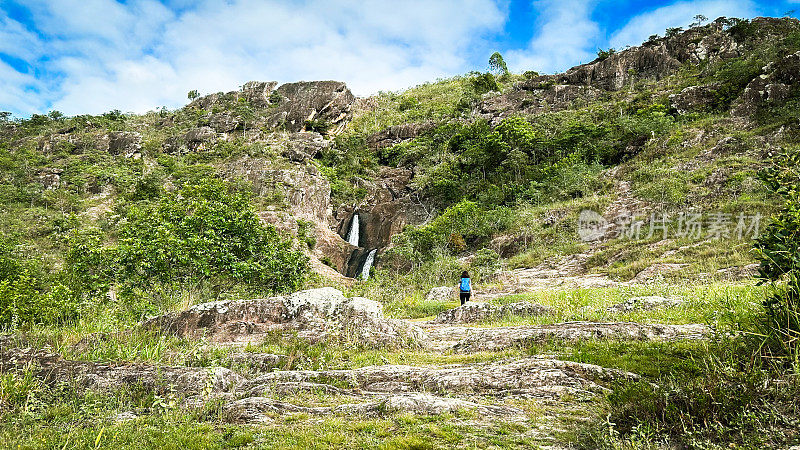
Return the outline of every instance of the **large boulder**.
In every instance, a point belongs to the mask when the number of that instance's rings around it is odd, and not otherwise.
[[[238,116],[230,112],[222,112],[213,114],[209,118],[209,126],[219,133],[225,133],[233,131],[240,127],[241,121]]]
[[[679,93],[670,95],[669,99],[671,107],[675,109],[678,113],[683,114],[690,112],[701,112],[711,110],[717,98],[717,92],[720,86],[718,83],[709,84],[696,86],[691,86],[684,89]]]
[[[166,139],[162,145],[164,152],[170,154],[183,154],[189,152],[199,152],[207,149],[210,144],[216,140],[217,134],[215,130],[210,127],[204,126],[202,127],[194,128],[179,136],[173,136]]]
[[[800,51],[787,56],[780,60],[769,64],[762,69],[762,74],[754,79],[749,83],[740,97],[735,103],[732,109],[732,114],[739,116],[749,116],[755,114],[761,108],[772,106],[781,106],[791,97],[797,97],[800,93]]]
[[[129,132],[120,131],[116,132],[112,132],[108,134],[108,151],[113,155],[122,155],[127,158],[137,158],[141,157],[141,143],[142,137],[140,133],[136,132]]]
[[[343,82],[333,81],[314,81],[282,84],[275,91],[275,97],[280,99],[269,109],[266,119],[266,125],[273,128],[281,127],[288,131],[302,131],[307,129],[307,122],[314,121],[322,121],[329,127],[328,132],[334,134],[340,132],[351,117],[351,106],[356,98]]]
[[[299,337],[315,341],[326,338],[336,338],[349,342],[371,346],[389,345],[394,346],[417,345],[424,337],[424,333],[417,327],[405,321],[384,318],[381,303],[360,297],[346,298],[341,291],[330,287],[302,291],[290,295],[261,299],[230,301],[220,301],[201,304],[180,312],[167,314],[143,322],[142,327],[192,339],[204,336],[215,342],[249,343],[261,341],[266,333],[277,331],[297,332]]]
[[[244,84],[239,91],[206,95],[191,102],[187,107],[211,112],[209,123],[217,132],[228,132],[236,129],[241,120],[231,113],[242,99],[261,116],[257,125],[294,132],[308,130],[307,122],[327,125],[329,134],[340,133],[351,117],[351,108],[356,98],[343,82],[335,81],[319,81],[288,83],[278,86],[276,82],[251,81]]]

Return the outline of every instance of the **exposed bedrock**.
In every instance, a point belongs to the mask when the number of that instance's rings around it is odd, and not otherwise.
[[[414,346],[421,342],[424,336],[420,328],[406,321],[383,318],[381,303],[359,297],[347,298],[339,290],[332,288],[318,288],[299,292],[286,296],[280,296],[263,299],[212,302],[196,305],[184,311],[166,314],[143,322],[143,327],[187,338],[205,337],[216,343],[240,343],[259,342],[270,332],[297,332],[298,337],[314,341],[329,338],[334,338],[369,346]]]
[[[254,129],[265,127],[274,129],[278,128],[292,132],[308,130],[311,122],[318,121],[324,123],[331,134],[339,134],[352,116],[351,110],[355,97],[343,81],[318,81],[287,83],[276,87],[277,82],[266,82],[252,81],[244,84],[240,90],[226,93],[216,93],[204,96],[193,101],[186,107],[209,111],[207,118],[210,125],[218,131],[225,132],[238,128],[244,121],[234,114],[220,113],[211,112],[218,106],[224,108],[231,107],[242,98],[251,106],[259,110],[262,116],[259,122],[251,125]]]

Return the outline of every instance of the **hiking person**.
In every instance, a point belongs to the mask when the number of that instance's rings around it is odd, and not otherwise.
[[[460,290],[460,299],[462,307],[470,299],[471,293],[471,282],[469,273],[466,271],[462,271],[461,278],[459,286]]]

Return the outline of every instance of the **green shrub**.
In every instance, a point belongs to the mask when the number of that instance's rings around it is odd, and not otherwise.
[[[735,58],[726,60],[720,63],[715,72],[714,78],[720,85],[718,89],[714,92],[714,99],[712,105],[716,110],[723,111],[728,109],[733,101],[739,97],[749,82],[761,73],[761,68],[765,65],[765,61],[755,57],[749,58]]]
[[[299,241],[306,244],[309,249],[313,250],[316,244],[316,238],[314,235],[314,226],[312,222],[300,219],[297,222],[298,231],[297,232],[297,236]]]
[[[384,261],[389,260],[394,257],[400,257],[416,264],[432,259],[437,255],[457,254],[474,246],[507,226],[508,211],[504,209],[486,210],[474,202],[464,200],[452,206],[427,224],[421,226],[409,227],[392,239],[396,245],[384,257]]]
[[[168,285],[176,282],[188,284],[214,280],[242,283],[274,292],[298,289],[306,279],[307,258],[300,252],[291,248],[291,242],[280,236],[273,226],[263,226],[249,203],[249,196],[243,191],[230,191],[229,185],[218,179],[206,179],[202,183],[185,185],[180,191],[162,198],[157,204],[132,207],[127,222],[120,227],[119,254],[124,282],[146,286],[155,281]]]
[[[760,237],[756,239],[755,247],[756,255],[760,261],[759,276],[762,282],[771,282],[775,290],[764,302],[766,315],[764,324],[766,337],[767,350],[777,357],[788,359],[796,371],[800,372],[800,169],[800,152],[796,151],[775,155],[773,167],[763,170],[759,175],[769,189],[784,199],[783,208],[773,218]]]

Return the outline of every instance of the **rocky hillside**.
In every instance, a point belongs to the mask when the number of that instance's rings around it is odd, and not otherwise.
[[[655,37],[637,47],[599,52],[596,60],[554,75],[477,72],[365,98],[356,98],[342,81],[249,82],[231,93],[189,94],[190,102],[181,109],[66,117],[57,112],[0,122],[0,445],[11,441],[23,448],[164,448],[253,448],[781,448],[799,444],[796,334],[776,335],[764,325],[773,288],[754,284],[753,240],[781,205],[775,184],[795,184],[796,170],[763,175],[775,156],[800,149],[800,22],[790,18],[722,19]],[[459,307],[453,282],[464,269],[472,273],[473,300]]]
[[[770,203],[755,176],[765,157],[796,140],[797,67],[800,62],[798,24],[794,19],[759,18],[749,21],[721,18],[707,25],[654,38],[640,46],[602,54],[602,58],[555,75],[474,74],[369,98],[356,98],[343,82],[328,81],[291,83],[249,82],[236,91],[201,96],[177,111],[162,110],[139,116],[114,111],[98,116],[63,117],[56,112],[2,125],[4,229],[8,239],[36,248],[57,269],[64,252],[60,236],[69,228],[101,225],[107,240],[114,240],[114,228],[132,202],[153,199],[205,175],[250,184],[259,218],[299,240],[315,271],[327,277],[359,276],[371,250],[377,250],[376,267],[410,267],[430,258],[431,248],[462,257],[485,247],[500,255],[510,267],[533,267],[555,257],[581,253],[587,255],[583,268],[626,279],[634,276],[657,256],[671,253],[675,264],[691,265],[699,252],[714,255],[719,261],[693,270],[701,274],[747,264],[743,242],[713,243],[706,239],[635,242],[622,252],[615,250],[622,228],[657,211],[675,215],[691,207],[707,214],[770,213]],[[594,243],[581,242],[575,229],[579,209],[595,209],[614,224]],[[498,218],[493,224],[461,218],[471,230],[459,230],[446,215],[449,210],[462,202],[477,202],[479,214]],[[685,246],[700,246],[682,260]],[[359,236],[350,236],[357,219]],[[419,225],[395,239],[409,225]]]

